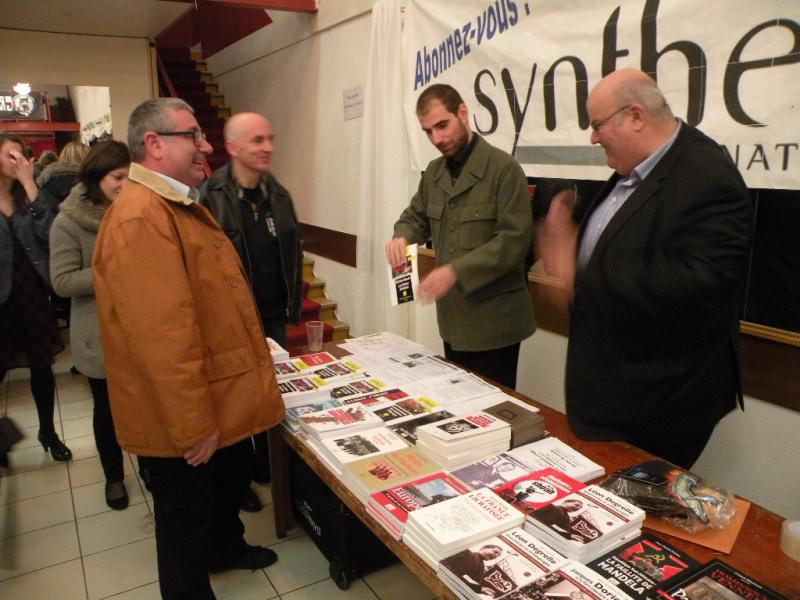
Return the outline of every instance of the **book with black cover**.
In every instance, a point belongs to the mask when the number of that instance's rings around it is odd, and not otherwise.
[[[674,584],[666,587],[666,591],[658,591],[658,598],[681,600],[787,600],[785,597],[738,571],[722,561],[716,559],[694,571]]]
[[[536,409],[532,410],[514,402],[505,401],[482,410],[487,413],[508,423],[511,428],[511,449],[539,440],[545,436],[545,425],[544,418]]]
[[[602,575],[634,598],[657,598],[656,591],[686,576],[700,565],[695,559],[650,533],[645,533],[635,539],[620,546],[601,557],[588,563],[588,567]]]

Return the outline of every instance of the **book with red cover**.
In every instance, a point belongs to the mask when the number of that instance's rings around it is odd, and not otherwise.
[[[715,559],[690,574],[673,585],[667,587],[666,591],[658,591],[659,598],[678,600],[715,600],[719,599],[728,600],[787,600],[784,596],[738,571],[722,561]]]
[[[527,515],[539,508],[547,505],[585,487],[585,484],[549,467],[528,474],[492,488],[495,493],[516,508]]]
[[[440,471],[401,485],[392,487],[383,491],[371,494],[369,503],[401,525],[407,521],[409,513],[419,509],[463,494],[469,491],[469,488],[456,479],[445,473]]]

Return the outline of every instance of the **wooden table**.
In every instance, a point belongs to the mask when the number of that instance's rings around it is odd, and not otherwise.
[[[288,468],[288,452],[293,449],[337,495],[406,565],[427,586],[441,598],[457,600],[456,595],[438,579],[435,572],[404,544],[393,539],[375,519],[367,513],[366,508],[327,467],[320,462],[312,449],[282,425],[270,431],[269,441],[276,534],[284,538],[292,523]],[[800,562],[792,560],[779,549],[779,541],[782,517],[758,505],[753,502],[731,554],[726,555],[693,543],[660,533],[655,534],[703,563],[718,558],[767,585],[791,600],[800,600]],[[568,425],[565,415],[520,394],[504,389],[508,393],[539,408],[545,419],[549,433],[605,467],[607,473],[653,458],[650,454],[628,444],[617,442],[589,442],[578,439]],[[339,356],[346,354],[332,343],[327,343],[323,349]]]

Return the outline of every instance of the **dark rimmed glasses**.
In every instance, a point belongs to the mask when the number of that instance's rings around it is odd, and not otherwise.
[[[156,134],[163,136],[174,136],[189,137],[193,138],[194,143],[198,148],[207,138],[206,134],[203,130],[197,129],[182,131],[171,131],[167,132],[161,131],[155,131]]]

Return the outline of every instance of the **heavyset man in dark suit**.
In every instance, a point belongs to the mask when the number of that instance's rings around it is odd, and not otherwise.
[[[542,232],[542,251],[572,292],[571,320],[566,372],[566,399],[568,419],[576,434],[587,440],[624,440],[688,469],[699,457],[719,420],[742,401],[738,355],[738,323],[752,227],[752,211],[747,188],[734,165],[712,139],[675,117],[654,81],[641,71],[621,70],[608,75],[593,88],[587,103],[592,129],[591,142],[602,145],[614,174],[588,208],[579,226],[572,225],[566,204],[554,202]]]

